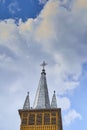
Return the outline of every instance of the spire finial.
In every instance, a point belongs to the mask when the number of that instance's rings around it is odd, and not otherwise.
[[[27,95],[29,95],[29,91],[28,90]]]
[[[44,71],[44,68],[47,64],[44,60],[43,62],[40,66],[44,67],[43,68]]]

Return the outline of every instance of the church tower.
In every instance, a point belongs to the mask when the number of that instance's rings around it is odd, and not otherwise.
[[[21,119],[20,130],[63,130],[62,126],[61,109],[62,108],[57,108],[56,94],[55,91],[54,91],[52,99],[51,104],[50,103],[48,89],[47,85],[46,76],[45,68],[44,68],[47,64],[44,62],[40,65],[43,66],[39,83],[36,94],[33,107],[31,109],[30,105],[29,92],[27,94],[24,104],[23,109],[21,109],[19,110],[19,114]]]

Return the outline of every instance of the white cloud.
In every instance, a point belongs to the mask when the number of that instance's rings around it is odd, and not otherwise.
[[[12,58],[7,56],[8,55],[3,54],[1,55],[0,56],[0,62],[5,62],[5,63],[13,61],[12,60]]]
[[[46,0],[39,0],[40,5],[41,4],[44,4],[48,1]]]
[[[18,3],[19,2],[13,2],[9,4],[8,8],[10,13],[14,14],[19,11],[20,11],[20,9]]]
[[[65,9],[64,8],[59,6],[58,1],[54,0],[56,1],[49,1],[45,7],[41,14],[38,18],[41,20],[38,27],[36,31],[36,39],[43,47],[45,52],[46,52],[52,56],[54,61],[56,64],[51,69],[51,73],[55,75],[56,74],[57,79],[55,79],[59,84],[58,80],[58,78],[62,79],[63,86],[71,86],[73,86],[68,88],[75,88],[77,87],[79,83],[78,81],[81,75],[82,71],[82,64],[86,62],[87,61],[86,52],[87,46],[85,43],[87,40],[87,39],[82,40],[84,36],[84,33],[86,36],[86,29],[87,21],[83,15],[79,16],[78,14],[80,14],[73,11],[69,12]],[[67,80],[70,75],[71,75],[71,81]],[[77,16],[78,18],[80,20],[77,20]]]
[[[73,0],[60,0],[60,6],[61,6],[69,10],[71,10],[73,6],[73,4],[77,1]]]
[[[66,97],[58,97],[57,100],[58,108],[61,108],[63,110],[68,110],[69,109],[71,105],[70,100]]]
[[[86,27],[87,23],[85,17],[85,15],[78,16],[78,11],[77,13],[72,10],[71,12],[68,11],[62,7],[60,7],[59,1],[55,0],[56,1],[52,0],[48,1],[41,13],[36,19],[28,19],[24,24],[20,19],[19,26],[16,26],[14,20],[10,19],[5,21],[0,22],[0,28],[4,28],[0,30],[0,44],[6,46],[18,56],[19,56],[21,60],[19,61],[22,62],[25,58],[25,62],[29,56],[30,60],[34,58],[40,53],[40,55],[44,54],[49,57],[51,57],[51,60],[56,64],[54,64],[48,68],[48,71],[49,75],[53,76],[55,88],[59,90],[57,91],[62,94],[74,89],[79,85],[79,79],[82,73],[82,64],[86,62],[87,60],[87,56],[86,58],[87,52],[87,45],[85,44],[87,40],[85,36],[85,39],[84,37],[86,34]],[[40,58],[36,59],[39,60],[39,59]]]
[[[87,0],[76,0],[75,5],[75,9],[87,9]]]
[[[70,110],[64,117],[64,125],[68,126],[69,125],[78,118],[78,119],[82,119],[82,116],[79,114],[81,113],[79,113],[74,110]]]
[[[21,83],[24,83],[20,80],[19,80],[14,83],[13,81],[13,85],[12,83],[10,87],[9,85],[9,89],[10,93],[16,93],[22,90],[20,89],[23,89],[23,84]]]

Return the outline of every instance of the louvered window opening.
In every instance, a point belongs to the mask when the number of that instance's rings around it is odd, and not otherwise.
[[[35,114],[30,114],[29,117],[29,123],[27,124],[31,125],[35,125]]]
[[[52,118],[51,120],[51,124],[56,124],[56,118]]]
[[[44,116],[44,125],[49,125],[50,123],[50,114],[49,113],[45,113]]]
[[[23,115],[24,118],[28,116],[28,113],[26,112],[24,112]]]
[[[36,125],[42,125],[42,114],[37,114],[36,121]]]
[[[27,125],[27,119],[25,118],[23,118],[22,123],[22,125]]]

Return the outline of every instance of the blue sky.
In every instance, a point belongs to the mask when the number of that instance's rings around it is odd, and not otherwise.
[[[9,1],[4,0],[0,0],[0,112],[1,110],[0,117],[0,130],[7,130],[5,129],[11,130],[20,129],[20,118],[18,114],[18,109],[22,108],[28,90],[30,93],[30,98],[31,108],[33,104],[36,91],[40,77],[41,69],[40,65],[44,59],[48,64],[46,67],[48,90],[49,89],[50,102],[52,97],[53,91],[56,90],[57,101],[58,107],[62,107],[63,129],[66,130],[74,130],[76,129],[83,130],[87,129],[86,121],[87,122],[86,110],[87,102],[86,104],[87,92],[87,86],[86,88],[87,80],[87,1],[85,0],[24,0],[7,0]]]
[[[15,0],[11,0],[5,1],[6,0],[1,0],[0,5],[1,10],[0,13],[0,19],[6,19],[10,18],[17,19],[22,18],[23,21],[26,21],[28,17],[29,18],[35,18],[39,13],[40,12],[44,5],[42,2],[42,4],[37,0],[32,1],[34,0],[24,0],[26,1],[22,0],[18,0],[20,1]]]

